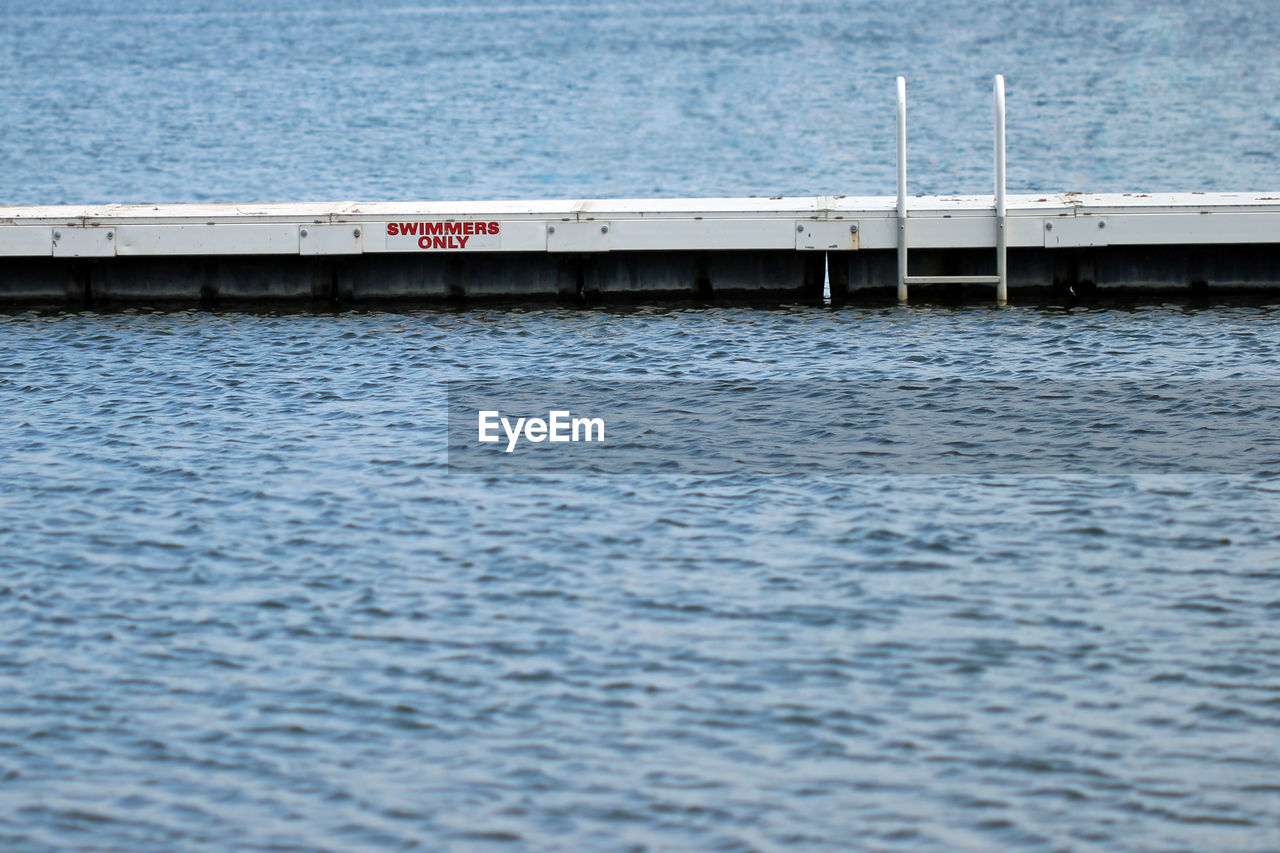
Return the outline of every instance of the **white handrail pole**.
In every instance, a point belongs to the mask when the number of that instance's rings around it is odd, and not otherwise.
[[[896,84],[897,148],[897,163],[898,277],[897,298],[900,303],[907,302],[907,250],[906,151],[906,82],[904,77],[898,75]]]
[[[997,286],[996,299],[998,304],[1005,304],[1007,300],[1007,233],[1006,182],[1005,83],[1003,75],[996,74],[994,78],[995,163],[995,208],[997,235],[997,275],[999,279]]]

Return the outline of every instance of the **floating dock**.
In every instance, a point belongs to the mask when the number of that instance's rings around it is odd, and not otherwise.
[[[575,300],[739,296],[822,298],[826,280],[831,298],[896,298],[899,285],[896,199],[818,197],[794,199],[366,204],[195,205],[0,208],[0,301],[12,304],[152,304],[278,301],[372,304],[394,301],[446,301],[541,298]],[[1074,193],[1009,197],[1006,214],[1007,284],[1012,299],[1022,291],[1081,297],[1096,289],[1187,291],[1280,288],[1280,198],[1248,194],[1084,195]],[[913,297],[939,292],[995,298],[996,285],[980,278],[994,275],[997,222],[989,197],[913,197],[908,208]]]
[[[1280,193],[1075,194],[1005,195],[1004,79],[995,77],[995,192],[984,196],[909,196],[907,192],[905,83],[898,80],[898,193],[896,197],[821,196],[801,198],[380,203],[218,204],[0,207],[0,305],[206,305],[283,302],[348,305],[550,299],[577,302],[695,298],[898,299],[925,297],[1079,299],[1102,291],[1206,294],[1280,290]]]

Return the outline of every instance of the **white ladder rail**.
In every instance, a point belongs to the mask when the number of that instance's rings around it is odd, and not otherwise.
[[[995,201],[997,238],[996,243],[998,280],[996,295],[997,304],[1007,304],[1007,235],[1005,109],[1005,82],[1002,74],[994,75],[993,90],[995,137]]]
[[[901,303],[906,303],[908,299],[907,281],[908,273],[907,206],[906,188],[907,180],[906,149],[906,82],[904,76],[898,76],[896,81],[897,125],[897,213],[898,235],[897,245],[898,275],[897,299]]]
[[[996,231],[996,260],[997,274],[993,276],[909,276],[908,257],[909,250],[906,178],[906,84],[905,77],[897,76],[897,214],[898,236],[897,245],[898,275],[897,296],[900,303],[908,302],[908,287],[912,284],[938,284],[959,283],[996,285],[996,303],[1004,305],[1007,301],[1007,228],[1005,113],[1005,89],[1003,75],[995,75],[993,87],[995,134],[995,183],[993,199]]]

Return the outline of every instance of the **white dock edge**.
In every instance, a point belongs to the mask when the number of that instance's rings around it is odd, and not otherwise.
[[[114,205],[102,207],[0,207],[0,257],[66,257],[409,254],[535,252],[567,253],[768,250],[839,252],[899,248],[897,201],[894,197],[835,197],[780,199],[699,199],[536,202],[271,204],[265,205]],[[1280,192],[1274,193],[1082,194],[1011,195],[1006,200],[1008,248],[1045,248],[1280,243]],[[911,249],[996,248],[998,215],[989,196],[919,196],[908,200]]]
[[[720,296],[822,298],[825,280],[832,299],[875,297],[894,290],[903,302],[907,285],[933,292],[1004,301],[1009,292],[1038,288],[1074,297],[1104,288],[1231,288],[1280,290],[1280,193],[1091,194],[1069,193],[1013,196],[841,197],[442,203],[325,203],[246,205],[135,205],[0,208],[0,304],[192,303],[215,304],[280,300],[370,304],[384,301],[550,298],[578,300]],[[902,276],[903,232],[909,233],[914,275]]]

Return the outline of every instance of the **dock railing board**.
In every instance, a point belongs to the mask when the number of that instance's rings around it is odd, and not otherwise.
[[[1280,289],[1280,193],[1051,193],[1006,195],[1005,80],[997,74],[993,87],[995,182],[992,196],[909,196],[907,191],[905,78],[897,78],[897,197],[845,197],[437,202],[374,202],[0,207],[0,302],[31,302],[301,299],[360,302],[393,299],[650,297],[724,294],[821,296],[825,279],[833,298],[894,293],[905,303],[910,291],[977,287],[1003,304],[1012,290],[1044,290],[1076,296],[1098,289]]]

